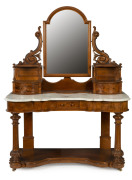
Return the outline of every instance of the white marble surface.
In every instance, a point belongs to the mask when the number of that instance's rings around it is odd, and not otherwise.
[[[47,93],[43,94],[29,95],[18,95],[10,93],[5,99],[6,101],[13,102],[21,102],[38,101],[48,101],[57,100],[55,101],[64,100],[74,100],[91,101],[101,101],[118,102],[126,101],[130,100],[129,96],[126,94],[125,93],[113,95],[101,95],[97,94],[83,93],[66,94],[58,93]]]

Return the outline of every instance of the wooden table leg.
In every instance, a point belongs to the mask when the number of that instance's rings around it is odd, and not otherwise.
[[[20,168],[21,166],[20,158],[19,147],[19,141],[18,126],[19,123],[18,122],[20,118],[21,117],[17,114],[19,113],[12,113],[13,115],[12,114],[11,118],[13,121],[12,126],[13,124],[13,148],[10,154],[11,155],[10,162],[10,167],[14,170],[16,170],[16,168]]]
[[[103,149],[109,149],[111,148],[111,144],[110,129],[110,113],[108,112],[101,112],[101,129],[100,144],[100,148]]]
[[[113,116],[115,119],[115,141],[114,156],[113,167],[116,168],[120,169],[124,167],[124,158],[122,157],[123,155],[123,151],[121,149],[121,120],[123,117],[121,114],[123,113],[115,113],[115,115]]]
[[[33,149],[34,148],[34,144],[33,129],[33,116],[32,112],[28,113],[24,113],[24,130],[23,145],[23,149]]]

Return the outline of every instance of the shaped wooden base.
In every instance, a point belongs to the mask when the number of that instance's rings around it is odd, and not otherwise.
[[[15,165],[11,160],[10,165],[12,169],[13,167],[13,170],[22,167],[35,167],[47,164],[54,163],[77,163],[88,164],[100,167],[111,167],[115,168],[120,169],[124,167],[124,161],[123,156],[119,158],[123,159],[122,163],[121,163],[117,161],[115,164],[114,150],[113,148],[109,149],[91,148],[89,149],[85,148],[77,149],[79,148],[67,149],[50,149],[44,148],[46,149],[40,148],[36,148],[32,150],[27,150],[21,149],[19,150],[20,156],[20,161]],[[19,162],[19,166],[18,164]]]

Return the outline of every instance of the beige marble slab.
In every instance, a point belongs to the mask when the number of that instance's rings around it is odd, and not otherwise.
[[[129,96],[126,94],[125,93],[113,95],[101,95],[97,94],[83,93],[66,94],[58,93],[47,93],[43,94],[29,95],[19,95],[10,93],[10,94],[6,96],[5,100],[11,102],[22,102],[39,101],[49,101],[56,100],[54,101],[64,100],[68,101],[69,100],[73,100],[90,101],[101,101],[118,102],[126,101],[130,100]]]

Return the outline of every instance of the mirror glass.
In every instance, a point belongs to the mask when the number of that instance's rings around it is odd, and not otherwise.
[[[46,29],[46,54],[47,52],[46,59],[46,66],[47,74],[87,74],[88,72],[88,24],[84,24],[84,21],[80,15],[74,11],[70,10],[64,10],[59,12],[54,15],[50,22],[50,24],[47,24]]]

